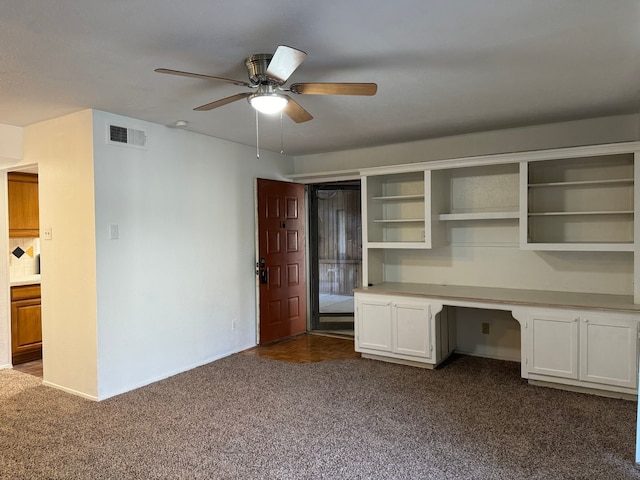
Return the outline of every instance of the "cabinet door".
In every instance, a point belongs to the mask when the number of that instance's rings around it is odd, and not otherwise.
[[[392,306],[394,335],[393,336],[393,351],[398,354],[416,356],[426,359],[431,359],[433,351],[433,338],[431,324],[430,306],[426,303],[415,303],[393,302]]]
[[[637,384],[637,344],[638,332],[637,321],[630,319],[590,315],[581,317],[580,334],[580,380],[609,385],[636,388]]]
[[[8,176],[8,189],[9,237],[39,237],[39,208],[38,185],[38,179],[37,175],[18,173],[10,173]]]
[[[41,324],[41,302],[39,298],[37,299],[24,300],[12,302],[11,309],[12,335],[12,360],[14,364],[41,358],[42,333]]]
[[[528,367],[530,373],[573,379],[578,379],[578,317],[571,315],[564,316],[548,315],[543,313],[530,316],[527,321]]]
[[[362,349],[371,350],[377,350],[390,352],[392,348],[392,343],[391,302],[384,300],[376,300],[356,297],[357,319],[356,344],[358,352]]]

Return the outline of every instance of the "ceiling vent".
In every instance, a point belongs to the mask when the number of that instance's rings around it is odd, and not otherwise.
[[[113,144],[133,146],[133,147],[144,148],[146,147],[146,139],[147,139],[145,131],[125,127],[111,124],[107,124],[107,143]]]

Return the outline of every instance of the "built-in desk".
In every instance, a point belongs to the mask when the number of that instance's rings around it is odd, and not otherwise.
[[[633,304],[633,296],[592,294],[463,286],[397,283],[382,283],[376,286],[356,289],[356,348],[364,357],[434,368],[455,350],[455,339],[445,307],[465,307],[508,311],[520,323],[521,339],[521,375],[532,383],[623,396],[637,396],[638,352],[637,345],[640,320],[640,305]]]

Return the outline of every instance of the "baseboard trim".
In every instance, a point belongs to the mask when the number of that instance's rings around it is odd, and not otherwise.
[[[403,365],[421,368],[426,369],[435,369],[436,365],[428,363],[417,361],[407,360],[385,356],[366,353],[361,353],[362,358],[374,360]]]
[[[609,398],[613,398],[634,401],[638,401],[638,395],[621,392],[617,392],[608,390],[603,390],[592,388],[572,385],[549,382],[538,380],[529,379],[528,381],[529,385],[551,388],[555,389],[600,396]]]
[[[42,385],[63,391],[70,394],[94,401],[99,401],[98,397],[73,389],[51,382],[43,380]]]
[[[255,345],[242,346],[237,350],[226,352],[222,354],[207,358],[200,362],[193,363],[186,366],[142,381],[107,393],[99,393],[97,399],[99,401],[105,400],[112,397],[123,394],[128,392],[157,382],[199,367],[232,355],[255,346]]]

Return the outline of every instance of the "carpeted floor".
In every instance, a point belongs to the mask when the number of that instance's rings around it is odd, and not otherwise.
[[[97,404],[42,386],[27,386],[20,392],[0,397],[0,479],[582,479],[640,479],[640,471],[634,464],[636,403],[531,386],[519,377],[519,364],[459,356],[440,369],[432,371],[361,359],[305,364],[291,364],[245,355],[236,355]],[[6,379],[0,376],[3,391]]]

